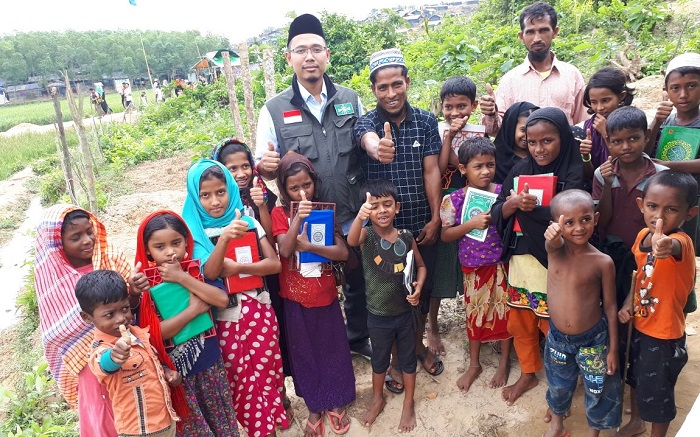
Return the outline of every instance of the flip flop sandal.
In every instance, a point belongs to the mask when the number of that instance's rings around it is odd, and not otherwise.
[[[394,380],[392,376],[387,373],[385,377],[385,386],[387,390],[395,394],[401,394],[403,393],[405,389],[404,385]]]
[[[307,421],[306,426],[312,430],[313,432],[313,436],[316,437],[324,437],[325,435],[325,430],[324,426],[323,415],[321,415],[318,421],[314,423],[311,423],[307,417]]]
[[[432,376],[437,376],[444,372],[444,364],[439,356],[434,354],[434,362],[432,366],[431,366],[429,370],[424,368],[424,370]],[[419,356],[418,355],[418,359],[423,366],[427,358],[427,353],[425,355]]]
[[[329,423],[332,430],[336,435],[341,435],[345,434],[349,429],[352,421],[348,421],[345,425],[341,427],[343,420],[347,414],[347,410],[343,410],[340,414],[336,413],[331,410],[326,412],[329,419]]]

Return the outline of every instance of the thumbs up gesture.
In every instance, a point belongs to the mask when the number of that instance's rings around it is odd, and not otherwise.
[[[655,115],[655,119],[659,122],[665,121],[670,115],[673,109],[673,103],[669,100],[667,91],[663,91],[663,98],[662,102],[660,102]]]
[[[611,186],[614,180],[614,175],[612,162],[613,160],[612,156],[608,156],[607,160],[603,163],[599,167],[601,175],[604,181],[605,185]]]
[[[487,95],[482,95],[479,99],[479,105],[481,109],[482,114],[489,116],[495,116],[497,113],[497,109],[494,91],[490,83],[486,83],[486,89]]]
[[[522,191],[516,194],[512,189],[511,192],[511,200],[515,202],[516,207],[522,211],[527,212],[534,210],[537,205],[537,197],[533,194],[529,194],[529,184],[525,183]]]
[[[280,154],[276,151],[275,146],[272,141],[268,141],[268,149],[263,153],[262,158],[259,164],[261,170],[270,174],[274,174],[277,172],[280,160]]]
[[[452,119],[449,131],[452,138],[464,128],[468,121],[469,117],[470,116],[465,116],[467,117],[459,117]]]
[[[312,202],[307,199],[305,190],[301,190],[299,191],[301,198],[298,209],[297,215],[301,220],[309,216],[312,209]]]
[[[117,364],[121,365],[125,363],[130,356],[131,342],[131,335],[123,323],[119,328],[121,337],[119,338],[110,352],[112,360]]]
[[[149,289],[149,284],[147,279],[145,275],[141,272],[142,264],[143,263],[139,262],[133,267],[129,279],[130,286],[129,295],[139,295],[140,293]]]
[[[560,215],[557,222],[552,222],[546,230],[544,236],[547,241],[552,241],[557,240],[562,237],[562,233],[565,223],[563,215]]]
[[[379,140],[377,151],[377,155],[379,162],[385,164],[393,162],[395,154],[395,148],[391,130],[390,122],[384,122],[384,137]]]
[[[357,216],[359,219],[363,221],[368,219],[370,215],[373,208],[372,204],[370,203],[371,195],[368,191],[366,194],[366,201],[363,203]]]
[[[254,176],[252,186],[250,190],[250,199],[256,206],[261,207],[265,203],[264,198],[263,190],[258,184],[258,176]]]
[[[248,222],[241,220],[242,215],[240,210],[236,208],[235,213],[235,217],[233,221],[226,227],[222,233],[220,238],[225,238],[231,240],[240,238],[244,236],[248,229]]]
[[[652,250],[656,258],[661,259],[668,258],[672,252],[673,240],[669,237],[663,233],[663,219],[658,219],[655,224],[655,230],[653,234],[651,239],[652,245]]]
[[[585,160],[590,161],[590,154],[592,150],[592,145],[591,130],[586,128],[586,138],[580,142],[580,153]]]

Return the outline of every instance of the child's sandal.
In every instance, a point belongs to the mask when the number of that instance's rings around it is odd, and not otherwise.
[[[350,419],[343,427],[343,420],[347,415],[347,410],[345,409],[340,413],[336,413],[331,410],[327,411],[327,414],[329,419],[329,423],[333,432],[337,435],[342,435],[348,432],[351,424]]]

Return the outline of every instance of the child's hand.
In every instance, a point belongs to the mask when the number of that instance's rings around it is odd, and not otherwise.
[[[672,111],[674,106],[672,102],[668,98],[668,94],[665,90],[663,93],[663,101],[659,103],[655,116],[655,118],[658,122],[662,122],[666,120],[670,115]]]
[[[626,301],[618,312],[618,319],[620,323],[625,324],[629,322],[633,319],[634,314],[638,308],[633,308],[632,303],[630,298],[630,301]]]
[[[583,156],[589,156],[592,150],[592,144],[591,133],[590,129],[586,129],[586,138],[580,142],[580,154]]]
[[[236,209],[235,212],[236,213],[235,218],[223,231],[220,238],[224,238],[230,241],[236,239],[240,238],[244,236],[248,230],[248,223],[242,220],[241,219],[241,214],[240,210]]]
[[[413,293],[409,294],[407,297],[407,301],[414,307],[418,305],[420,301],[420,295],[422,290],[422,286],[417,282],[413,282],[412,285],[414,290]]]
[[[462,130],[467,123],[469,118],[469,116],[467,116],[463,118],[456,118],[452,120],[449,130],[449,133],[450,137],[455,138],[453,137]]]
[[[130,334],[126,329],[125,325],[120,325],[119,328],[121,333],[121,337],[117,341],[114,346],[111,350],[111,355],[112,361],[117,364],[121,365],[125,363],[128,359],[130,355],[131,343],[131,338]]]
[[[210,305],[195,295],[190,292],[188,309],[194,313],[195,315],[199,315],[205,313],[210,310]]]
[[[366,194],[366,199],[365,203],[363,203],[359,211],[357,216],[360,220],[364,221],[368,219],[370,215],[373,208],[371,203],[370,202],[371,195],[368,191]]]
[[[558,240],[562,235],[562,230],[564,226],[564,216],[560,214],[558,222],[553,222],[549,225],[544,234],[545,239],[548,241]]]
[[[379,140],[377,152],[377,156],[380,163],[387,164],[393,162],[395,153],[395,148],[391,131],[390,123],[386,122],[384,124],[384,137]]]
[[[167,282],[176,283],[180,283],[184,275],[188,275],[183,270],[174,253],[171,262],[163,263],[157,267],[163,281]]]
[[[495,100],[495,94],[492,87],[490,83],[487,83],[486,86],[487,95],[482,95],[479,99],[479,106],[483,115],[490,116],[495,116],[497,113],[497,108]]]
[[[652,249],[653,253],[656,258],[661,259],[667,258],[671,256],[673,243],[671,238],[667,236],[663,233],[663,219],[658,219],[655,224],[655,231],[651,239],[652,245]]]
[[[606,119],[605,117],[596,115],[593,121],[592,126],[603,138],[607,138]]]
[[[599,168],[602,177],[606,186],[611,186],[614,181],[614,175],[612,162],[613,160],[612,156],[609,156],[606,161],[601,164]]]
[[[166,381],[168,382],[169,386],[174,387],[179,385],[182,381],[182,377],[180,373],[167,367],[163,367],[164,372]]]
[[[299,251],[304,252],[308,251],[309,247],[311,243],[309,242],[307,233],[308,229],[308,222],[303,224],[301,233],[297,235],[297,240],[296,244],[295,249]]]
[[[253,185],[250,191],[250,197],[252,201],[256,206],[261,207],[265,203],[264,196],[262,188],[258,186],[258,178],[257,176],[253,178]]]
[[[297,211],[297,215],[300,219],[304,219],[308,217],[312,210],[312,201],[307,200],[305,191],[300,189],[301,200]]]
[[[529,194],[529,184],[525,183],[522,191],[516,195],[516,194],[512,189],[511,191],[516,207],[522,211],[527,212],[534,210],[537,205],[537,197],[533,194]]]
[[[141,271],[142,263],[138,262],[134,267],[129,278],[129,281],[131,285],[130,294],[133,295],[137,295],[150,288],[148,280],[145,275]]]
[[[609,353],[607,354],[606,365],[607,368],[606,373],[608,375],[614,375],[615,373],[618,369],[618,354],[616,353]]]
[[[486,211],[486,212],[476,215],[468,221],[474,226],[474,229],[483,230],[488,228],[491,222],[491,216],[490,211]]]

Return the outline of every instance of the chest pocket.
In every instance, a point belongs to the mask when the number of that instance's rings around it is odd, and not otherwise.
[[[333,120],[335,127],[336,142],[339,154],[346,155],[352,152],[354,148],[353,141],[353,129],[357,117],[353,115],[351,116],[347,116],[339,119]]]
[[[310,160],[313,161],[318,159],[318,152],[316,149],[313,134],[313,130],[311,124],[300,123],[281,127],[280,132],[285,148],[285,152],[292,151],[303,155]]]

